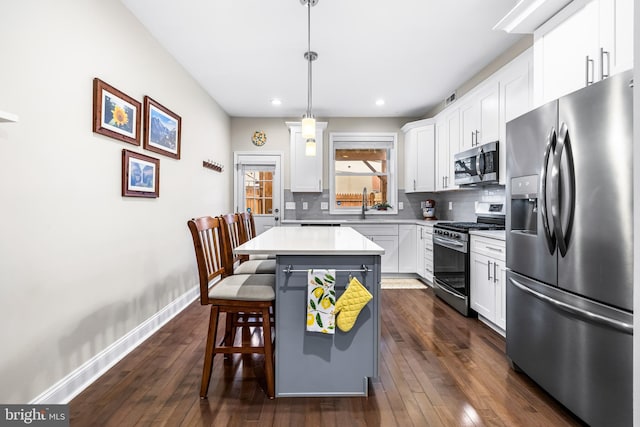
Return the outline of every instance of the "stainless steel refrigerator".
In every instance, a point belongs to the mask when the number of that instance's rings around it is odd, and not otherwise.
[[[521,370],[581,419],[593,426],[632,426],[633,269],[632,144],[632,71],[609,78],[542,106],[507,123],[507,320],[507,354],[515,369]]]

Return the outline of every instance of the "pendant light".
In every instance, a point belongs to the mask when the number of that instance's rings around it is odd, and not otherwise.
[[[304,57],[308,64],[308,100],[306,113],[303,117],[301,126],[302,136],[306,140],[305,155],[310,156],[316,156],[316,143],[315,139],[316,131],[316,121],[312,114],[311,105],[312,107],[312,62],[318,58],[318,53],[311,51],[310,44],[311,7],[316,5],[319,0],[300,0],[300,4],[307,6],[308,16],[308,48],[304,55]]]

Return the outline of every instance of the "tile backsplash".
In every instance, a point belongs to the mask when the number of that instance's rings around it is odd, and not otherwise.
[[[505,187],[498,185],[488,186],[434,193],[405,193],[403,189],[398,192],[398,202],[402,203],[404,208],[398,211],[398,215],[388,215],[383,218],[390,219],[422,219],[422,211],[421,202],[430,199],[436,200],[436,218],[444,220],[469,221],[476,221],[474,210],[476,201],[505,202]],[[284,209],[284,220],[327,219],[345,220],[359,217],[359,215],[330,215],[328,209],[322,209],[329,206],[329,193],[327,189],[320,193],[293,193],[288,189],[284,189],[284,206],[295,202],[295,209]],[[448,209],[450,204],[452,209]]]

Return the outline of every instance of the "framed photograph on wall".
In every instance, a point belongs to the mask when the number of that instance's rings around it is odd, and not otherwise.
[[[122,196],[155,198],[159,197],[159,159],[154,158],[124,149],[123,148],[122,159]]]
[[[171,111],[146,95],[144,98],[145,116],[144,121],[144,148],[151,151],[171,157],[176,159],[180,159],[181,130],[181,117]]]
[[[141,103],[137,101],[106,83],[98,78],[94,78],[93,83],[93,131],[134,145],[140,146],[141,108]]]

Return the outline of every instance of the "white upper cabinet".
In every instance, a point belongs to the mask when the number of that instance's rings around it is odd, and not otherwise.
[[[484,143],[496,141],[499,139],[499,84],[495,81],[489,81],[470,94],[465,99],[465,104],[460,107],[461,134],[460,145],[460,152]]]
[[[422,121],[407,123],[402,129],[404,133],[405,185],[405,192],[429,192],[435,190],[434,180],[435,180],[434,162],[435,150],[435,126],[432,120],[420,120]]]
[[[435,191],[445,191],[455,189],[453,178],[453,155],[459,150],[460,134],[460,117],[458,108],[451,108],[445,110],[436,117],[436,160]]]
[[[633,68],[633,28],[634,4],[633,0],[599,0],[600,22],[600,49],[603,49],[596,54],[602,55],[601,62],[601,75],[612,75]]]
[[[323,186],[322,180],[323,172],[323,138],[324,130],[327,126],[327,122],[316,122],[316,156],[307,156],[305,152],[306,141],[301,135],[301,127],[300,123],[287,122],[290,132],[290,186],[292,192],[323,192]]]
[[[499,113],[500,118],[499,121],[499,180],[500,184],[506,184],[506,170],[506,123],[511,120],[531,110],[533,106],[533,62],[532,49],[530,48],[503,68],[499,78],[500,90]]]
[[[526,50],[452,105],[443,110],[434,119],[426,119],[406,124],[403,128],[405,135],[405,192],[430,191],[446,191],[458,189],[454,182],[454,155],[479,144],[498,141],[499,153],[499,179],[501,184],[505,183],[507,141],[506,140],[506,122],[531,110],[533,106],[533,49]]]
[[[534,87],[535,105],[540,105],[622,71],[631,68],[633,64],[633,0],[575,0],[534,32]]]

